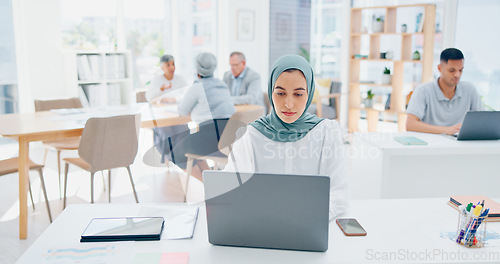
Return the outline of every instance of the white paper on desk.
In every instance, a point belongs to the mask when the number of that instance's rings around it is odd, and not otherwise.
[[[163,217],[165,221],[164,226],[163,234],[161,239],[184,239],[193,237],[194,230],[196,223],[198,217],[199,207],[195,206],[159,206],[149,205],[147,206],[143,206],[139,212],[140,216],[158,217],[159,216]]]
[[[155,104],[160,101],[164,98],[175,98],[177,102],[178,102],[182,101],[187,91],[191,85],[187,85],[185,86],[173,89],[168,89],[163,92],[159,95],[151,100],[149,101],[153,104]]]
[[[160,109],[165,112],[176,113],[178,113],[178,105],[176,104],[162,104],[160,105],[155,105],[156,108]]]
[[[78,114],[83,113],[83,110],[78,108],[69,108],[65,109],[51,109],[50,111],[56,114],[61,115],[65,115]]]
[[[45,117],[52,121],[73,121],[80,124],[85,124],[88,119],[96,117],[108,117],[120,115],[127,115],[139,113],[144,106],[141,105],[137,106],[109,106],[97,108],[77,109],[56,109],[50,111],[65,110],[75,110],[79,111],[69,114],[60,114],[53,116]]]
[[[57,247],[52,247],[44,250],[40,257],[36,256],[36,262],[31,263],[54,264],[102,264],[115,264],[128,263],[128,261],[133,258],[134,248],[134,242],[115,242],[113,243],[88,243],[68,244]]]

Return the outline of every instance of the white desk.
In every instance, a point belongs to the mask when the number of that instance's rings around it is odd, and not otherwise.
[[[361,133],[355,134],[355,142],[359,154],[366,155],[368,159],[376,160],[376,164],[372,174],[365,177],[379,179],[380,197],[385,198],[411,198],[444,197],[454,194],[481,194],[493,197],[498,196],[500,183],[500,141],[457,141],[441,135],[410,132],[404,133]],[[404,145],[393,140],[397,136],[413,136],[426,141],[429,145]]]
[[[496,263],[500,263],[500,238],[490,242],[497,242],[480,249],[468,249],[457,244],[448,239],[440,238],[440,232],[456,232],[458,212],[446,204],[447,198],[432,198],[434,199],[382,200],[363,200],[351,201],[351,208],[346,216],[356,217],[368,232],[367,237],[345,237],[334,222],[330,223],[328,251],[322,253],[218,246],[209,244],[207,236],[206,214],[203,203],[200,207],[200,212],[193,239],[179,240],[166,240],[146,242],[133,242],[128,244],[132,249],[126,252],[126,259],[132,260],[135,253],[189,252],[189,263],[342,263]],[[44,251],[59,246],[78,247],[80,235],[93,217],[129,216],[136,214],[143,205],[132,204],[122,205],[104,204],[86,205],[70,205],[47,229],[20,258],[17,263],[42,263]],[[487,230],[500,234],[500,223],[488,223]],[[390,257],[393,261],[388,261],[385,257]]]

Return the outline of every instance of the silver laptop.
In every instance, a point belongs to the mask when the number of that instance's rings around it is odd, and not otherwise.
[[[458,134],[452,135],[458,140],[496,140],[500,139],[500,111],[469,111],[466,115],[463,122],[460,130]]]
[[[203,171],[203,177],[205,193],[209,243],[216,245],[251,247],[294,250],[315,251],[324,251],[328,250],[329,200],[330,180],[328,176],[291,175],[260,173],[240,173],[216,171]]]

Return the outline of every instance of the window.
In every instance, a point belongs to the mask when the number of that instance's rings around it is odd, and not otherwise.
[[[474,1],[472,0],[460,0],[458,6],[456,32],[455,39],[456,47],[464,53],[465,61],[463,74],[461,80],[473,83],[481,96],[486,107],[491,110],[500,110],[500,66],[498,63],[500,60],[500,55],[497,50],[500,45],[500,36],[494,32],[500,27],[500,19],[494,19],[500,11],[500,2],[493,0]]]
[[[118,48],[130,50],[132,57],[133,84],[134,88],[144,88],[154,75],[160,73],[159,58],[165,54],[170,54],[174,56],[176,61],[176,72],[188,80],[193,80],[195,76],[195,57],[201,52],[207,51],[216,54],[217,48],[216,44],[217,16],[216,0],[192,0],[188,1],[166,0],[110,0],[106,1],[92,0],[66,0],[61,2],[63,48],[91,50],[95,49],[108,50],[114,50],[120,43],[120,36],[123,36],[124,46]]]
[[[113,49],[116,42],[116,1],[112,0],[105,1],[95,0],[66,0],[61,2],[61,10],[63,47],[77,49]]]
[[[0,1],[0,77],[0,114],[17,112],[17,106],[18,102],[17,95],[17,67],[14,37],[13,17],[12,10],[12,5],[11,1]]]
[[[320,78],[340,78],[341,64],[341,28],[343,1],[341,0],[317,0],[312,2],[312,18],[313,24],[311,38],[311,66],[312,64],[316,76]]]
[[[269,60],[269,68],[272,69],[272,66],[277,59],[283,55],[288,54],[297,54],[302,56],[309,61],[310,57],[311,7],[311,0],[296,0],[292,1],[284,0],[270,0],[270,15]]]
[[[165,6],[166,2],[162,0],[145,0],[141,1],[131,0],[125,0],[124,7],[124,27],[127,47],[131,52],[132,59],[133,87],[142,87],[151,80],[158,69],[160,56],[162,56],[171,41],[171,33],[169,32],[170,22],[165,15]]]
[[[189,1],[178,1],[177,14],[177,31],[174,35],[173,41],[174,51],[174,55],[176,59],[176,70],[183,74],[186,79],[191,80],[196,79],[195,63],[195,59],[198,54],[202,52],[211,52],[217,56],[217,9],[217,0],[193,0]]]

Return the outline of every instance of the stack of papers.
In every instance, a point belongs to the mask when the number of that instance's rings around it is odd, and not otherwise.
[[[183,239],[192,238],[198,215],[199,207],[195,206],[161,206],[149,205],[147,206],[143,206],[137,215],[144,216],[159,216],[163,217],[165,221],[164,224],[165,228],[162,235],[161,239]]]
[[[494,201],[488,197],[480,195],[455,195],[450,197],[450,200],[448,204],[458,210],[458,206],[465,204],[471,203],[475,204],[484,200],[484,208],[490,208],[486,221],[500,221],[500,203]]]

